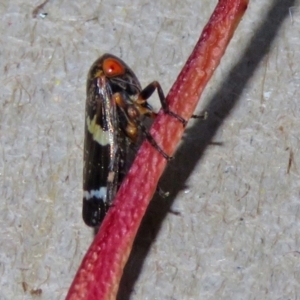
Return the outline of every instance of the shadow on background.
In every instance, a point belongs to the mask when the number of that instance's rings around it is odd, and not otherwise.
[[[289,8],[295,5],[296,0],[275,0],[263,20],[256,33],[250,41],[242,57],[232,69],[219,88],[210,100],[208,104],[204,109],[208,111],[209,115],[207,121],[198,121],[186,131],[184,142],[177,151],[175,161],[167,168],[161,181],[163,189],[171,192],[171,196],[166,199],[162,199],[156,196],[151,202],[138,232],[134,245],[122,278],[117,299],[120,300],[129,300],[136,281],[140,273],[149,250],[159,231],[163,221],[169,212],[177,194],[183,189],[186,181],[201,158],[207,146],[211,143],[214,136],[218,129],[239,100],[244,88],[254,73],[259,64],[268,52],[284,19],[289,15]],[[190,138],[188,138],[197,136],[197,139]]]

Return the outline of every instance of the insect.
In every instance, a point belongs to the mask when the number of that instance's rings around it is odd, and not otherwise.
[[[84,165],[83,176],[83,220],[88,226],[97,227],[101,224],[125,175],[128,168],[128,154],[130,145],[137,143],[138,137],[142,133],[147,139],[166,159],[171,159],[157,144],[143,124],[143,117],[155,118],[157,114],[152,109],[147,100],[153,93],[157,89],[162,106],[165,111],[179,120],[185,125],[185,120],[169,111],[162,89],[156,80],[143,89],[134,73],[122,60],[110,54],[105,54],[94,62],[89,71],[87,81],[87,93],[85,117]]]

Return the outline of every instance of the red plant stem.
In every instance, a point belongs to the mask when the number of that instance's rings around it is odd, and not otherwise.
[[[166,160],[146,140],[141,147],[137,156],[114,201],[114,205],[109,211],[98,233],[84,258],[67,295],[66,300],[111,300],[116,299],[119,283],[126,263],[131,250],[134,239],[146,209],[155,191],[159,179],[166,165]],[[187,120],[191,117],[204,88],[220,61],[239,21],[247,8],[248,0],[220,0],[211,18],[205,28],[196,46],[168,95],[167,101],[171,110]],[[153,125],[150,132],[160,146],[167,154],[172,155],[183,134],[184,129],[182,123],[173,117],[161,111]]]

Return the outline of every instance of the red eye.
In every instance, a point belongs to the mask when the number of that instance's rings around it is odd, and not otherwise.
[[[108,58],[104,60],[103,65],[103,70],[106,76],[111,77],[117,76],[121,75],[125,73],[125,69],[123,65],[117,60],[113,58]]]

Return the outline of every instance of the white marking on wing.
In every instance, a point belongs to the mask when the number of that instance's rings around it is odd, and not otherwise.
[[[108,131],[104,131],[102,127],[96,123],[96,114],[91,122],[91,120],[88,116],[86,121],[87,123],[87,125],[88,131],[92,134],[94,141],[98,142],[100,145],[104,146],[109,144],[110,142],[111,137],[110,136],[109,129]]]
[[[89,200],[94,197],[98,199],[102,199],[105,203],[106,202],[107,192],[107,188],[105,187],[100,187],[100,189],[98,190],[84,191],[83,196],[84,199]]]

